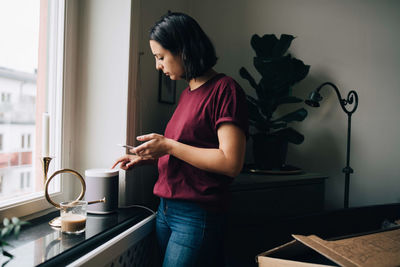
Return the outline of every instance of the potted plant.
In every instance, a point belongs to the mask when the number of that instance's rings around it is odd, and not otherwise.
[[[282,34],[279,39],[273,34],[267,34],[261,37],[255,34],[251,39],[251,45],[256,54],[253,63],[256,69],[262,77],[258,83],[243,66],[240,70],[240,76],[248,81],[255,90],[257,99],[247,94],[247,99],[249,111],[249,122],[255,132],[251,131],[251,137],[253,141],[253,150],[255,165],[255,169],[266,170],[285,170],[285,165],[288,143],[300,144],[304,141],[304,136],[294,129],[288,126],[288,123],[295,121],[303,121],[307,115],[307,110],[303,108],[298,109],[281,116],[276,115],[277,108],[283,104],[298,103],[304,101],[292,95],[293,85],[302,80],[307,76],[310,66],[306,65],[301,61],[287,53],[289,47],[294,38],[292,35]]]
[[[0,248],[1,254],[9,258],[8,259],[8,260],[3,263],[2,266],[5,266],[10,260],[14,258],[15,257],[4,248],[11,245],[6,241],[7,237],[13,233],[14,233],[15,237],[18,237],[20,230],[22,226],[28,224],[28,222],[22,221],[18,218],[13,216],[11,220],[7,219],[9,218],[4,218],[3,221],[3,228],[0,228]]]

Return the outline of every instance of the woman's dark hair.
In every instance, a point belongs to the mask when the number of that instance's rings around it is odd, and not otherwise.
[[[187,80],[198,77],[202,75],[216,64],[217,59],[215,49],[212,43],[196,21],[191,17],[182,13],[170,12],[164,16],[151,28],[149,38],[159,43],[164,48],[168,50],[175,55],[180,55],[183,61],[185,73],[183,78]]]

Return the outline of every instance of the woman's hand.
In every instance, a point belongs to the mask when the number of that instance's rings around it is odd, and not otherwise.
[[[137,166],[148,164],[154,164],[157,162],[158,158],[168,153],[168,139],[161,135],[152,133],[152,134],[143,135],[137,137],[137,140],[144,142],[146,142],[130,150],[130,152],[137,155],[132,155],[128,154],[121,157],[117,159],[117,160],[111,168],[115,168],[119,163],[121,169],[126,170],[132,167]]]
[[[130,152],[134,153],[142,158],[146,160],[156,160],[160,157],[165,155],[168,154],[170,147],[169,143],[170,139],[166,138],[162,135],[153,133],[145,135],[139,136],[137,138],[138,141],[146,142],[130,150]]]
[[[153,164],[157,161],[153,160],[143,159],[142,157],[135,155],[129,155],[127,154],[117,159],[113,166],[112,165],[112,169],[115,168],[120,162],[120,168],[124,170],[127,170],[132,167],[137,166],[148,164]]]

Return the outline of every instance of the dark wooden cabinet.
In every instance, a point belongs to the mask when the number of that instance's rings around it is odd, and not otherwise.
[[[270,175],[247,173],[243,173],[236,177],[230,187],[231,197],[231,201],[227,219],[227,225],[225,243],[225,252],[227,265],[232,267],[241,266],[257,266],[254,259],[257,254],[274,245],[281,243],[283,239],[281,233],[281,224],[288,232],[291,225],[284,226],[280,223],[288,218],[321,212],[324,210],[325,181],[327,176],[314,173],[305,173],[289,175]]]
[[[326,176],[314,173],[304,173],[292,175],[271,175],[247,173],[243,173],[236,177],[230,187],[231,195],[231,203],[229,213],[229,217],[242,222],[254,220],[267,220],[270,218],[299,215],[308,213],[321,212],[324,208],[325,188],[324,190]]]

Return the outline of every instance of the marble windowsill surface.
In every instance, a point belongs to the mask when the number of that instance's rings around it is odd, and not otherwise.
[[[7,267],[20,266],[64,266],[78,258],[132,226],[142,221],[152,215],[151,211],[138,207],[131,207],[133,208],[119,209],[113,213],[104,215],[88,214],[85,232],[78,235],[70,235],[61,233],[58,229],[52,227],[47,223],[55,217],[59,216],[59,211],[56,211],[30,221],[29,225],[23,227],[17,240],[13,237],[7,240],[13,247],[6,247],[7,251],[14,255],[14,258],[6,264]],[[1,256],[0,264],[4,264],[9,258]]]

